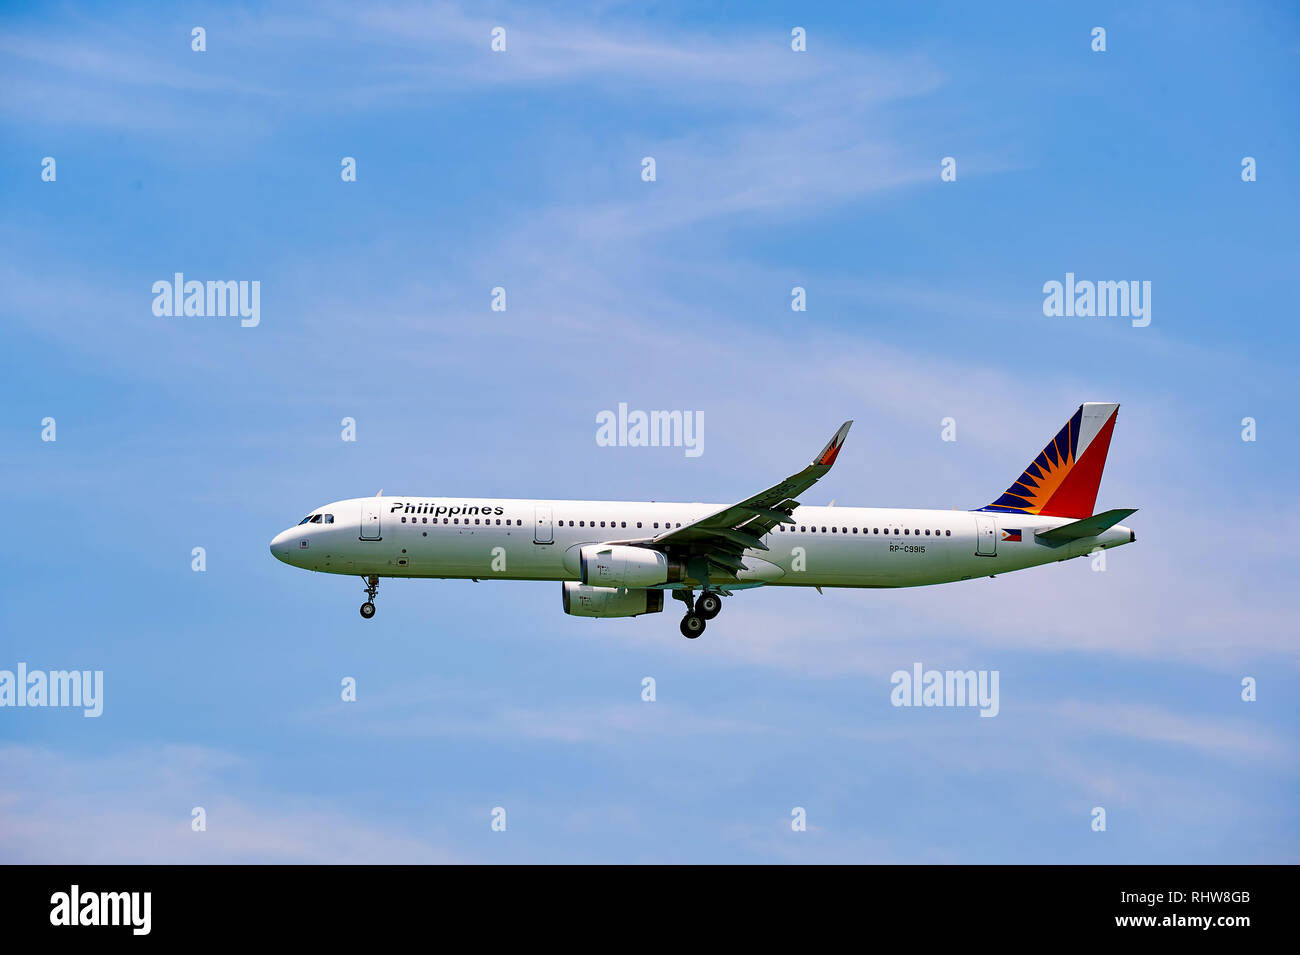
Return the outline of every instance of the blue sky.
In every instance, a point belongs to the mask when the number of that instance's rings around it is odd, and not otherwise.
[[[1285,4],[915,6],[714,4],[504,6],[400,4],[60,6],[0,12],[0,361],[5,493],[14,533],[1,553],[0,668],[103,669],[105,713],[0,710],[0,858],[16,861],[1297,862],[1296,426],[1297,17]],[[558,585],[385,580],[374,621],[359,618],[360,582],[281,566],[266,543],[317,504],[368,493],[736,501],[801,467],[844,418],[857,420],[834,472],[804,502],[973,508],[994,499],[1082,400],[1123,402],[1097,508],[1136,507],[1137,545],[1110,552],[1104,574],[1079,561],[932,589],[877,592],[762,590],[737,596],[698,642],[680,638],[675,614],[596,622],[562,615]],[[1001,713],[891,707],[889,676],[914,664],[1000,671]],[[174,274],[261,282],[261,322],[153,316],[151,284]],[[1152,282],[1152,322],[1043,316],[1043,284],[1066,275]],[[595,415],[618,406],[703,412],[705,452],[597,446]],[[208,831],[190,832],[191,807],[207,809]],[[807,288],[808,311],[791,312],[791,287]],[[507,808],[507,832],[489,830],[492,807]],[[357,158],[357,182],[340,180],[341,157]],[[957,159],[957,182],[940,182],[942,157]],[[808,832],[791,832],[793,806],[807,809]],[[1107,808],[1107,832],[1090,830],[1092,807]],[[793,26],[807,29],[807,52],[790,51]],[[207,29],[207,52],[189,49],[193,26]],[[507,28],[507,52],[488,49],[496,25]],[[657,181],[641,181],[641,157],[656,157]],[[1242,157],[1257,159],[1258,181],[1241,181]],[[1240,700],[1242,678],[1258,680],[1258,701]],[[356,418],[357,442],[339,440],[344,416]],[[508,310],[489,309],[494,286],[507,288]],[[1106,52],[1090,49],[1092,27],[1107,28]],[[190,570],[194,546],[207,549],[207,572]],[[656,678],[657,702],[640,701],[644,676]],[[958,441],[940,440],[942,418],[956,419]],[[357,679],[357,703],[338,698],[347,676]]]

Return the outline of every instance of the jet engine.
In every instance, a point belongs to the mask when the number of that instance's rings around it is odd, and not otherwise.
[[[649,587],[680,581],[683,575],[681,562],[669,561],[665,554],[649,548],[624,545],[590,544],[581,548],[579,564],[581,583],[595,587],[634,588]]]
[[[566,614],[588,617],[627,617],[663,611],[664,591],[652,589],[632,589],[585,585],[577,582],[569,581],[562,584],[564,610]]]

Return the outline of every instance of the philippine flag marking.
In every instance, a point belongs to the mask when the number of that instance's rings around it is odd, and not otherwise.
[[[1022,535],[1020,529],[1003,529],[1003,535],[1001,539],[1004,542],[1022,542]]]

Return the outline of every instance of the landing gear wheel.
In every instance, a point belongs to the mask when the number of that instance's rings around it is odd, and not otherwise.
[[[706,624],[705,618],[695,613],[688,613],[683,618],[680,625],[680,631],[687,639],[694,639],[704,632]]]
[[[717,616],[722,608],[722,598],[715,593],[705,591],[700,595],[695,604],[695,612],[706,620],[710,620]]]
[[[375,615],[376,609],[373,602],[376,598],[377,594],[379,579],[378,575],[370,575],[369,577],[365,577],[367,601],[360,606],[360,615],[365,619],[370,619]]]

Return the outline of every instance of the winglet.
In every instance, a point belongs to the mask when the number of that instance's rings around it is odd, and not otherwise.
[[[815,466],[832,467],[842,447],[853,420],[844,422],[820,454],[815,457],[812,463]]]

